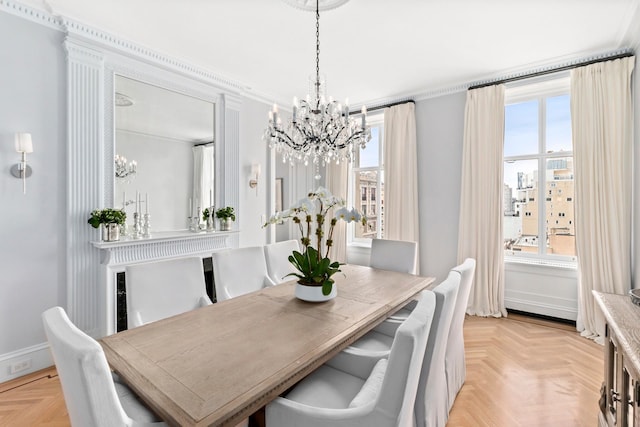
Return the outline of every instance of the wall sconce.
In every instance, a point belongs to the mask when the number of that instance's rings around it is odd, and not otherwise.
[[[261,171],[261,165],[257,163],[253,163],[251,169],[251,173],[252,179],[250,179],[249,184],[250,188],[256,188],[256,195],[258,194],[257,185],[258,187],[258,182]]]
[[[23,180],[23,194],[26,194],[26,179],[32,175],[32,168],[27,163],[25,154],[33,152],[33,147],[31,135],[30,133],[15,133],[15,151],[22,154],[20,163],[14,164],[10,170],[12,175]]]

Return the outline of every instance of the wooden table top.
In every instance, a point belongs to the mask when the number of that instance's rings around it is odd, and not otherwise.
[[[435,279],[351,265],[341,267],[344,274],[336,273],[337,297],[327,302],[311,303],[296,299],[294,295],[295,282],[290,282],[188,312],[103,338],[101,342],[110,365],[147,403],[170,424],[184,426],[234,425],[278,396],[404,305],[419,293],[433,284]]]

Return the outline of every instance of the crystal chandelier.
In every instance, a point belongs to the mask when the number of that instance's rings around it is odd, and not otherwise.
[[[128,163],[126,157],[122,156],[116,154],[115,159],[115,176],[122,179],[126,178],[128,181],[136,175],[137,169],[137,162],[134,160]]]
[[[359,121],[349,117],[349,111],[348,100],[344,105],[334,101],[332,97],[326,99],[324,95],[324,85],[320,78],[319,57],[320,48],[319,27],[319,0],[316,0],[316,74],[312,89],[313,95],[307,95],[305,99],[299,101],[294,96],[291,120],[284,126],[276,104],[269,113],[269,123],[263,137],[270,147],[282,155],[282,160],[286,163],[302,162],[306,165],[312,160],[318,172],[320,164],[325,165],[333,160],[337,164],[343,161],[350,161],[358,148],[364,148],[366,144],[371,138],[370,128],[366,124],[366,107],[362,106],[362,115]],[[319,180],[319,173],[315,176]]]

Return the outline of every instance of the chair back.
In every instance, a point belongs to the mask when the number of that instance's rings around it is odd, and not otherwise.
[[[417,274],[417,268],[418,246],[416,242],[382,239],[372,239],[370,262],[369,265],[374,268],[394,271],[412,274]]]
[[[54,307],[45,311],[42,315],[45,332],[48,340],[59,377],[67,409],[72,426],[122,426],[131,425],[131,420],[126,414],[119,401],[106,358],[102,349],[98,342],[81,331],[73,325],[64,311],[61,307]]]
[[[463,263],[453,268],[452,271],[457,271],[461,276],[460,287],[456,301],[455,312],[452,322],[452,326],[460,325],[461,328],[464,321],[464,315],[466,312],[469,297],[475,273],[476,263],[475,259],[471,258],[467,258]]]
[[[448,403],[447,386],[445,372],[445,355],[448,336],[461,278],[460,272],[451,271],[446,279],[435,288],[436,306],[421,371],[415,404],[416,427],[445,427],[448,417]]]
[[[125,268],[128,327],[132,328],[192,310],[201,306],[211,304],[211,300],[207,297],[202,259],[198,257],[189,257],[164,260],[130,265]]]
[[[476,261],[472,258],[468,258],[462,263],[451,270],[457,272],[461,275],[461,279],[448,337],[445,359],[445,369],[448,392],[448,406],[450,411],[455,399],[465,380],[466,374],[466,368],[463,331],[465,315],[471,288],[475,272]]]
[[[217,298],[218,302],[252,292],[274,284],[268,276],[264,250],[262,246],[256,247],[249,247],[219,251],[212,254],[212,259],[214,280]]]
[[[389,356],[387,368],[376,407],[376,419],[389,418],[389,425],[408,426],[413,426],[415,400],[426,347],[436,306],[435,294],[431,291],[426,290],[421,293],[419,301],[416,307],[409,316],[397,329]]]
[[[274,283],[279,284],[296,278],[294,277],[284,277],[288,274],[297,271],[288,260],[288,257],[295,251],[300,251],[300,246],[297,240],[289,240],[270,244],[264,246],[264,252],[269,276]]]

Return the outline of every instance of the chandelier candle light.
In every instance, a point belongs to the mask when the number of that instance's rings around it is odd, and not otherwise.
[[[313,91],[313,98],[308,94],[304,100],[293,99],[292,117],[289,123],[283,125],[276,103],[268,114],[269,124],[262,138],[268,143],[270,148],[275,148],[282,156],[283,162],[303,162],[306,166],[311,160],[316,168],[316,179],[320,178],[318,171],[321,162],[323,166],[333,161],[337,164],[341,161],[350,161],[358,148],[365,148],[366,143],[371,139],[370,128],[366,126],[366,107],[362,106],[360,122],[349,117],[349,109],[348,100],[343,104],[334,101],[332,97],[326,99],[324,95],[324,83],[320,79],[319,56],[320,49],[319,28],[319,0],[316,0],[316,73]]]

